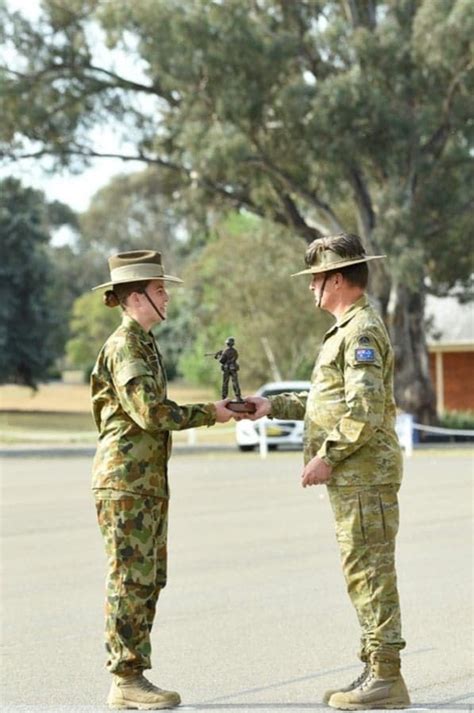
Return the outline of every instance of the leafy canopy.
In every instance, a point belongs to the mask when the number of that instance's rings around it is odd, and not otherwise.
[[[253,388],[270,379],[309,378],[314,361],[316,346],[332,320],[325,312],[315,310],[313,298],[308,289],[308,280],[290,277],[290,273],[301,268],[306,244],[301,238],[282,234],[282,230],[267,222],[247,216],[233,215],[219,225],[212,240],[195,260],[188,264],[185,283],[191,291],[191,300],[196,322],[199,326],[193,348],[183,355],[180,364],[185,377],[198,382],[218,384],[221,380],[220,365],[210,357],[206,358],[205,353],[214,353],[223,348],[226,337],[234,336],[240,357],[240,375],[243,387]]]
[[[474,6],[467,0],[328,1],[308,0],[285,4],[274,0],[199,0],[177,3],[167,0],[108,1],[76,0],[66,3],[43,0],[41,21],[33,24],[17,13],[2,13],[6,48],[14,49],[18,62],[4,71],[1,136],[5,155],[50,155],[58,164],[78,167],[92,157],[112,153],[93,143],[91,128],[102,126],[116,134],[117,154],[161,168],[168,177],[168,195],[197,211],[203,206],[221,209],[223,201],[290,227],[306,239],[356,224],[369,247],[390,254],[390,273],[416,290],[426,276],[441,290],[469,276],[471,266],[463,248],[464,217],[472,203],[472,152],[474,91],[472,41],[474,34]],[[352,206],[350,219],[340,206],[350,195]],[[384,274],[378,288],[382,297],[390,280]]]
[[[5,158],[46,157],[50,166],[68,166],[76,170],[97,156],[117,155],[155,167],[168,176],[168,197],[199,217],[221,214],[233,206],[284,226],[307,241],[326,233],[356,227],[370,251],[387,253],[387,265],[375,266],[373,287],[391,331],[398,360],[396,392],[402,406],[422,416],[433,409],[424,338],[424,294],[428,288],[441,294],[456,285],[466,287],[473,272],[471,253],[466,247],[474,194],[473,148],[474,82],[473,62],[474,4],[468,0],[301,0],[292,3],[275,0],[195,0],[177,3],[172,0],[107,0],[43,0],[41,20],[33,22],[5,10],[0,19],[7,56],[2,80],[0,141]],[[115,138],[116,148],[107,149],[94,138],[99,130]]]
[[[42,192],[23,187],[17,179],[7,179],[0,182],[0,238],[2,259],[0,265],[0,383],[16,383],[36,388],[39,381],[47,379],[56,359],[62,353],[56,335],[61,328],[62,313],[55,300],[52,286],[55,280],[54,268],[48,253],[49,233],[48,205]]]

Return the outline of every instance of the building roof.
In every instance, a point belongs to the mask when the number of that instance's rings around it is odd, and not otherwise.
[[[452,296],[438,297],[428,295],[426,301],[426,318],[428,323],[427,334],[427,342],[430,347],[439,347],[452,345],[463,346],[474,345],[474,302],[460,303],[458,299]]]

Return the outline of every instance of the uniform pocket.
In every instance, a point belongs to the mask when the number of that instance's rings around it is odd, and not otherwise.
[[[362,522],[361,511],[357,490],[353,488],[328,488],[331,504],[335,519],[336,536],[339,543],[344,546],[360,546],[364,544],[364,530]]]
[[[382,544],[393,540],[397,534],[399,521],[398,501],[396,489],[392,488],[373,489],[360,490],[358,494],[358,504],[362,535],[364,542],[369,545]]]
[[[399,518],[398,509],[397,489],[387,486],[379,488],[328,488],[332,507],[334,512],[337,538],[341,544],[361,546],[383,544],[393,540],[397,534]]]

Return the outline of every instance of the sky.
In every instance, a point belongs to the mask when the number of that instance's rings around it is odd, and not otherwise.
[[[49,200],[59,200],[71,206],[74,210],[81,212],[87,209],[91,198],[101,187],[107,184],[113,175],[143,169],[143,165],[137,162],[124,162],[119,159],[97,159],[92,163],[91,167],[79,174],[74,175],[67,171],[51,173],[45,171],[38,161],[30,160],[19,161],[0,167],[0,177],[13,176],[18,178],[26,185],[43,190]],[[40,6],[39,0],[7,0],[7,7],[12,10],[17,10],[32,20],[38,15]],[[113,136],[105,130],[96,130],[93,134],[94,142],[104,150],[116,151],[117,143]],[[135,72],[135,68],[129,66],[124,69],[131,70]]]

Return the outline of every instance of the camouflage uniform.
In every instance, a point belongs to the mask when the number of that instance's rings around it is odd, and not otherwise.
[[[93,482],[99,525],[104,539],[108,562],[106,613],[106,646],[108,654],[107,667],[112,673],[127,673],[150,668],[150,635],[159,593],[166,583],[166,556],[168,504],[169,494],[167,465],[171,451],[171,431],[214,424],[217,417],[213,403],[180,406],[167,398],[166,377],[161,356],[152,334],[148,333],[133,319],[125,315],[120,326],[109,338],[99,354],[91,379],[93,413],[99,433],[98,445],[93,466]]]
[[[397,496],[402,474],[402,457],[395,430],[396,411],[393,393],[393,353],[385,327],[366,297],[362,295],[327,333],[313,371],[311,388],[308,393],[270,397],[273,417],[283,419],[305,419],[304,459],[306,463],[317,455],[333,467],[332,476],[327,486],[334,515],[342,565],[349,595],[357,613],[362,633],[360,655],[362,660],[398,657],[398,652],[406,645],[401,635],[400,611],[395,568],[395,545],[399,516]]]

